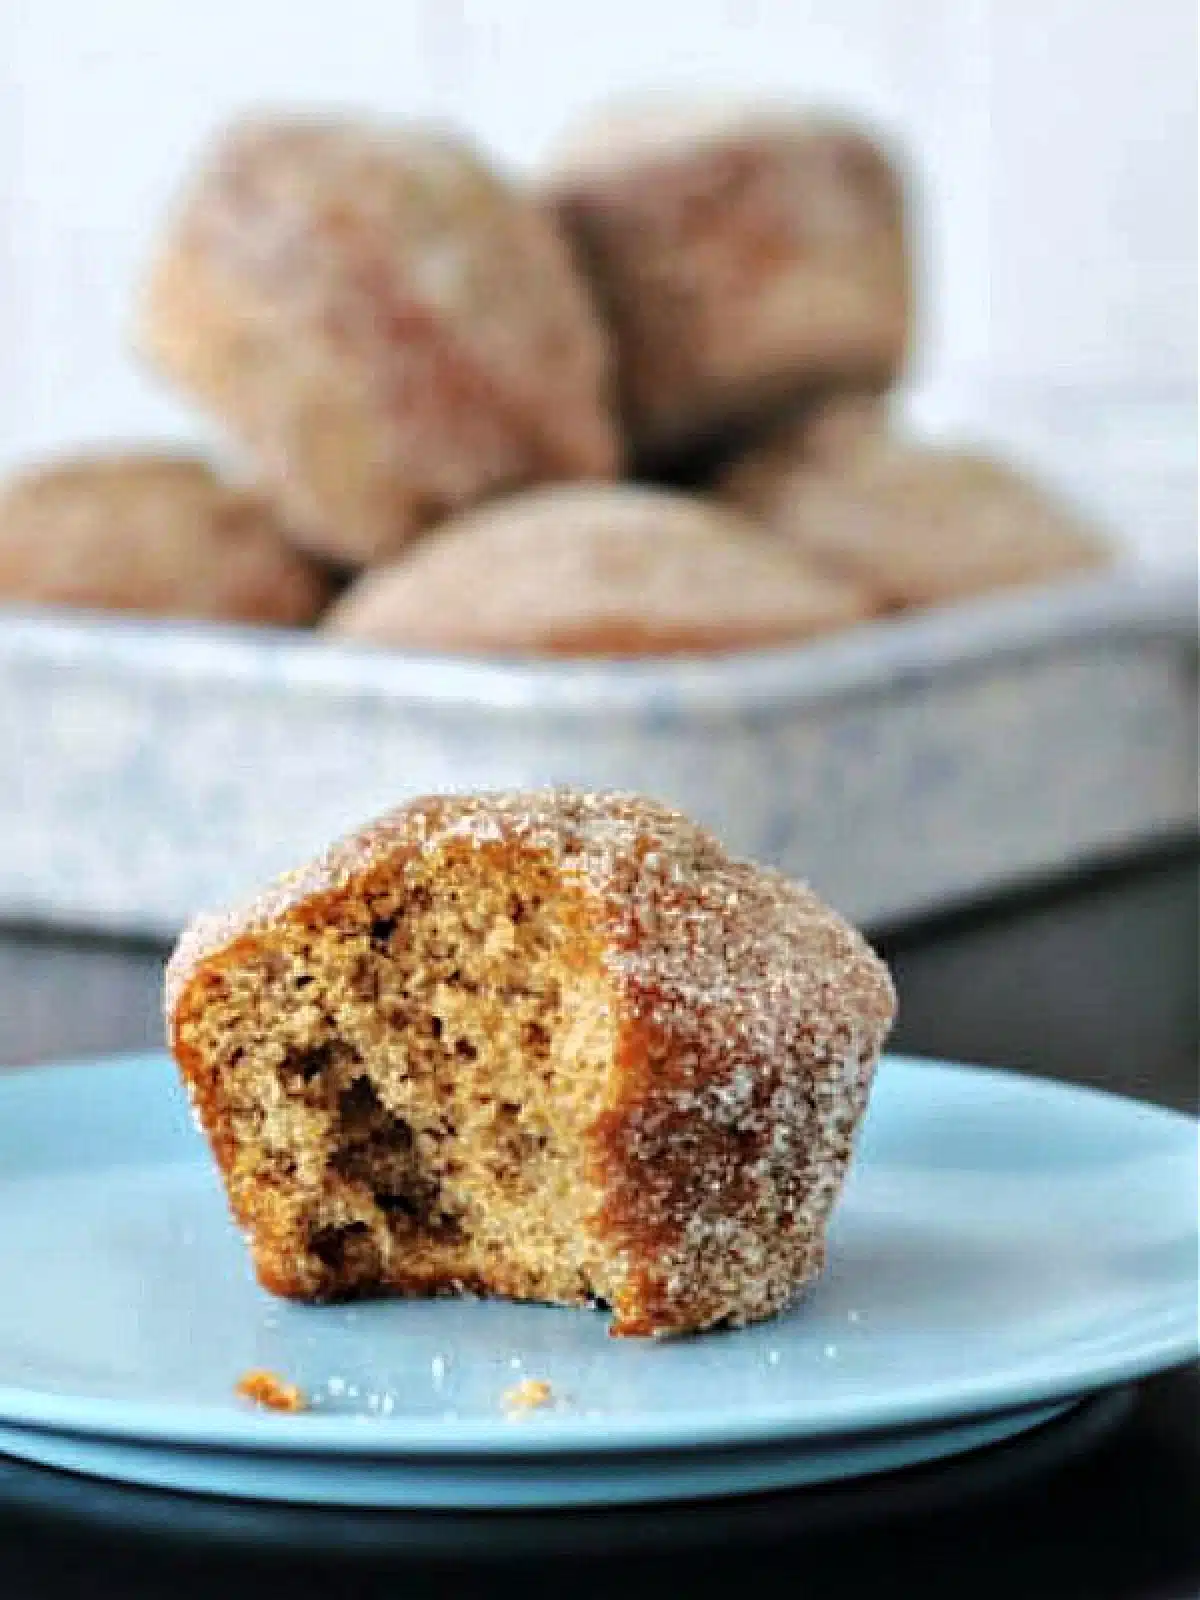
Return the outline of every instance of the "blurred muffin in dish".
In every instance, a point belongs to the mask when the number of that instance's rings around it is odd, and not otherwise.
[[[331,595],[330,577],[320,566],[291,545],[273,508],[257,493],[224,483],[204,462],[186,457],[131,452],[74,459],[25,470],[0,487],[0,601],[99,609],[266,624],[305,625],[313,621]]]
[[[529,491],[466,514],[441,528],[395,565],[361,575],[328,614],[323,625],[336,635],[406,649],[493,655],[613,657],[749,649],[797,641],[855,623],[871,609],[856,586],[822,576],[738,514],[683,494],[628,485],[552,487]]]
[[[587,290],[552,219],[459,139],[417,127],[280,117],[238,124],[224,135],[181,202],[146,284],[138,340],[151,362],[203,405],[240,441],[301,539],[318,554],[352,565],[390,558],[422,526],[499,488],[549,479],[607,477],[617,471],[619,448],[609,400],[610,350]]]
[[[887,398],[875,392],[832,392],[798,409],[759,437],[726,463],[720,475],[722,498],[757,516],[772,505],[780,482],[802,467],[836,468],[862,450],[876,447],[889,440]]]
[[[864,587],[884,610],[929,606],[1006,588],[1047,582],[1107,564],[1112,556],[1104,539],[1078,512],[1016,470],[979,453],[928,447],[878,436],[833,465],[776,460],[774,473],[734,466],[721,485],[725,497],[759,516],[768,528],[819,569]]]
[[[902,366],[910,334],[910,278],[902,181],[886,155],[870,137],[853,127],[783,111],[657,101],[598,114],[562,148],[545,186],[551,205],[572,237],[611,320],[619,354],[623,402],[631,438],[641,458],[669,456],[745,417],[753,417],[818,386],[837,384],[886,385]]]

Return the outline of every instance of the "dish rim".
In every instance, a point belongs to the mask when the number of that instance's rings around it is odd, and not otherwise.
[[[0,659],[27,669],[83,668],[164,684],[281,691],[334,701],[407,705],[414,710],[478,717],[500,714],[591,722],[614,716],[660,720],[768,713],[819,704],[852,692],[928,682],[947,669],[1009,661],[1048,646],[1082,645],[1119,635],[1164,638],[1200,653],[1196,627],[1197,586],[1186,574],[1117,566],[1079,581],[1009,591],[918,612],[878,618],[796,645],[715,655],[610,660],[493,658],[409,653],[341,642],[298,630],[0,605]]]

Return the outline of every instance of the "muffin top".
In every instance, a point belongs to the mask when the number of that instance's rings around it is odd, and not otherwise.
[[[822,576],[738,514],[692,496],[635,486],[578,485],[545,488],[513,496],[446,523],[405,560],[362,576],[331,611],[325,625],[340,635],[403,648],[494,654],[609,656],[733,650],[797,640],[858,621],[870,610],[855,587]]]
[[[848,390],[832,392],[800,406],[737,455],[725,466],[717,486],[721,500],[759,518],[772,509],[781,483],[804,467],[836,467],[862,451],[888,443],[888,405],[886,396],[877,392]]]
[[[752,1039],[763,1051],[774,1048],[788,1020],[797,1028],[815,1025],[814,1018],[855,1016],[863,1030],[884,1032],[892,1019],[896,997],[886,969],[859,933],[807,888],[774,870],[731,858],[713,834],[675,808],[637,793],[560,788],[423,796],[409,800],[338,842],[312,864],[282,877],[243,907],[197,917],[184,933],[167,967],[164,1002],[169,1025],[183,993],[200,966],[216,953],[327,896],[336,897],[381,868],[453,849],[527,849],[544,855],[606,906],[613,939],[610,959],[615,975],[633,983],[648,1008],[686,1012],[702,1027],[725,1026],[729,1047]]]
[[[875,439],[834,465],[776,463],[772,472],[735,470],[724,486],[734,500],[751,504],[772,531],[820,570],[862,586],[885,608],[928,605],[1013,586],[1026,585],[1101,566],[1112,558],[1103,538],[1074,509],[1014,469],[979,453],[925,447],[894,440]]]
[[[302,624],[312,621],[331,593],[327,574],[292,548],[272,507],[261,495],[222,481],[203,460],[149,452],[129,452],[64,461],[23,471],[0,490],[0,600],[255,622]]]
[[[619,448],[606,406],[610,363],[608,343],[589,295],[551,218],[461,137],[419,124],[283,114],[244,119],[225,129],[180,199],[149,281],[143,313],[143,342],[152,357],[163,340],[160,302],[180,258],[204,262],[236,299],[240,314],[261,317],[285,339],[306,338],[364,372],[385,406],[405,411],[404,383],[428,378],[406,370],[401,359],[413,336],[432,320],[441,332],[445,363],[467,375],[474,401],[500,408],[548,465],[563,472],[604,475],[614,469]]]

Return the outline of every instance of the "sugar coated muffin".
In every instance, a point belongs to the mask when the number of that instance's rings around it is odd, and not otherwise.
[[[292,547],[274,510],[260,494],[224,483],[202,460],[133,452],[64,461],[23,471],[0,488],[0,601],[127,611],[254,623],[302,625],[312,622],[330,595],[330,579],[320,566]]]
[[[761,474],[751,483],[753,508],[791,547],[822,570],[858,584],[875,596],[881,609],[928,606],[1004,588],[1047,582],[1104,565],[1111,557],[1106,544],[1080,514],[1016,470],[980,454],[882,440],[826,470],[802,463],[773,477]],[[735,478],[725,485],[735,498],[748,498]]]
[[[870,606],[853,586],[822,576],[736,513],[692,496],[629,485],[537,489],[477,509],[437,530],[404,560],[360,576],[328,613],[323,626],[343,637],[407,649],[529,656],[613,656],[724,651],[793,642],[857,622],[869,614]]]
[[[780,1310],[822,1267],[825,1224],[840,1188],[895,1000],[887,970],[859,935],[804,887],[726,855],[714,837],[676,811],[638,796],[549,791],[415,799],[353,836],[240,911],[198,919],[184,934],[167,968],[166,1005],[170,1043],[265,1288],[295,1299],[468,1291],[573,1305],[601,1301],[612,1308],[614,1334],[660,1335],[752,1321]]]
[[[503,485],[559,478],[612,476],[619,453],[609,402],[609,351],[591,300],[550,217],[455,137],[409,126],[281,117],[240,123],[222,137],[177,210],[146,286],[139,338],[147,357],[239,438],[306,543],[322,554],[354,565],[393,555],[420,526]]]
[[[863,450],[886,445],[889,440],[887,401],[878,393],[848,391],[825,395],[799,408],[725,461],[716,485],[721,499],[757,518],[770,510],[777,500],[780,483],[802,467],[836,468]]]
[[[673,453],[736,422],[827,383],[886,384],[902,366],[910,333],[910,278],[901,180],[878,144],[856,128],[781,111],[658,101],[643,107],[627,105],[593,118],[561,151],[545,186],[549,201],[573,239],[609,314],[619,351],[624,406],[631,437],[643,458]]]

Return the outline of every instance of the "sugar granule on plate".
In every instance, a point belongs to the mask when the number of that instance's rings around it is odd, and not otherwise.
[[[300,1387],[284,1380],[277,1374],[267,1369],[251,1369],[241,1376],[235,1386],[235,1392],[240,1396],[263,1408],[279,1412],[294,1413],[309,1409],[308,1398]]]
[[[541,1379],[527,1378],[503,1392],[502,1403],[505,1409],[513,1416],[543,1407],[551,1401],[553,1391],[549,1382]]]

